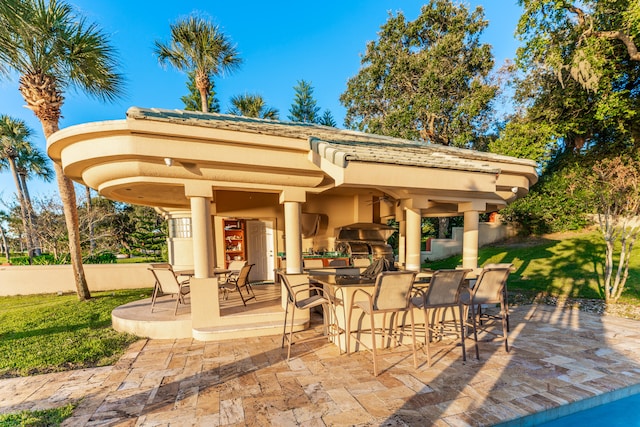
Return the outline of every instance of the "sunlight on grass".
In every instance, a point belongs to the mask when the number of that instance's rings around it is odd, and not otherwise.
[[[33,411],[22,411],[17,413],[7,414],[0,414],[0,425],[4,427],[21,427],[25,426],[34,427],[52,427],[59,426],[67,418],[71,416],[75,406],[73,404],[69,404],[62,407]]]
[[[127,346],[139,338],[132,335],[117,332],[111,328],[111,311],[116,307],[126,303],[150,296],[150,289],[142,290],[125,290],[110,292],[94,292],[90,301],[80,302],[75,294],[55,295],[40,295],[0,297],[0,377],[23,376],[79,368],[108,365],[114,363],[124,352]]]
[[[486,247],[479,250],[479,265],[504,262],[513,263],[516,270],[510,276],[508,286],[511,291],[520,290],[562,297],[602,299],[601,280],[604,261],[604,243],[599,232],[575,234],[568,238],[538,239],[531,238],[515,243]],[[630,270],[626,288],[620,302],[631,303],[640,303],[640,255],[636,250],[630,261]],[[462,263],[461,256],[455,256],[444,260],[429,262],[425,266],[432,269],[453,268]]]

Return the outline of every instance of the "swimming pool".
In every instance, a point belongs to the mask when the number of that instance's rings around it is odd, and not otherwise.
[[[578,425],[582,427],[589,426],[601,426],[606,425],[607,427],[620,426],[630,427],[631,426],[640,426],[640,417],[637,410],[640,405],[640,394],[636,394],[631,396],[596,406],[592,408],[583,410],[545,423],[539,424],[540,427],[561,427]]]
[[[528,427],[532,426],[541,427],[578,426],[582,427],[597,426],[640,426],[640,416],[637,410],[640,404],[640,384],[632,386],[557,407],[538,413],[498,424],[501,427]]]

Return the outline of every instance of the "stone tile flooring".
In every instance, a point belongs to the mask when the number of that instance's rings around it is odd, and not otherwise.
[[[292,360],[286,362],[279,336],[220,342],[201,342],[190,340],[142,340],[133,345],[115,366],[4,380],[0,380],[0,413],[59,406],[71,401],[81,402],[66,426],[259,426],[272,425],[283,426],[400,425],[472,426],[491,425],[640,383],[640,322],[543,305],[516,307],[511,313],[510,353],[505,353],[502,341],[480,342],[480,361],[475,360],[471,344],[467,363],[462,362],[459,345],[434,346],[433,367],[427,368],[425,355],[419,352],[421,364],[417,370],[412,367],[411,350],[404,348],[384,351],[381,360],[382,373],[374,378],[370,352],[341,356],[335,346],[321,341],[292,347]]]

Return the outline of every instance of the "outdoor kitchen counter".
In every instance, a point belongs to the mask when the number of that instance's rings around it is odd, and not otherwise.
[[[370,320],[369,316],[361,316],[362,312],[361,310],[354,311],[351,323],[348,328],[346,327],[348,310],[354,299],[354,293],[360,289],[372,294],[375,283],[375,278],[368,278],[361,276],[352,276],[336,274],[310,274],[309,279],[312,284],[320,285],[328,294],[332,296],[335,302],[335,313],[328,313],[331,316],[330,321],[334,321],[333,316],[337,316],[337,323],[344,331],[355,331],[359,329],[366,329],[370,328]],[[346,334],[339,335],[341,336],[332,338],[333,342],[340,347],[341,351],[346,351]],[[351,339],[351,351],[358,351],[362,349],[356,340]],[[365,342],[365,345],[370,345],[370,334],[364,332],[359,338]],[[375,318],[376,326],[382,325],[383,319],[383,314],[377,314]],[[417,309],[414,314],[418,323],[422,318]],[[394,319],[394,316],[387,316],[387,328]],[[381,348],[385,346],[380,336],[378,346]],[[403,316],[397,320],[400,326],[405,320]],[[426,286],[429,281],[424,282],[420,281],[415,283]],[[364,299],[364,295],[358,295],[358,300]]]

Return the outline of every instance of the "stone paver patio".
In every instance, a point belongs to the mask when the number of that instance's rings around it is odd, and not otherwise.
[[[292,347],[292,360],[287,362],[278,336],[219,342],[201,342],[190,340],[142,340],[133,345],[115,366],[4,380],[0,380],[0,413],[53,407],[80,400],[73,416],[64,424],[70,426],[179,426],[276,425],[281,426],[404,425],[466,426],[492,425],[616,390],[640,390],[640,322],[544,305],[529,305],[511,309],[510,353],[505,353],[502,341],[480,342],[480,362],[469,354],[468,362],[463,364],[459,346],[437,346],[433,366],[428,369],[425,355],[419,352],[421,365],[413,369],[410,349],[402,348],[383,352],[380,365],[384,371],[377,377],[373,376],[370,352],[340,356],[337,347],[321,341]]]

